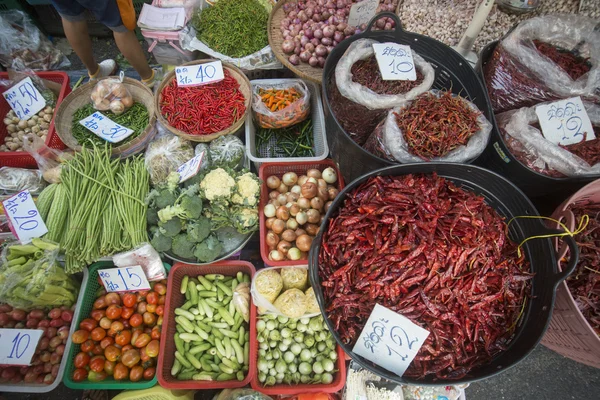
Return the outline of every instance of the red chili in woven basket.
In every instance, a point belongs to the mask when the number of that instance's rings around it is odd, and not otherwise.
[[[224,69],[224,79],[218,82],[200,86],[188,87],[178,87],[175,78],[162,90],[161,113],[171,126],[191,135],[207,135],[222,131],[230,127],[244,116],[246,109],[244,96],[240,89],[238,81],[230,74],[228,70]]]
[[[324,232],[319,257],[319,273],[324,294],[327,314],[344,343],[351,344],[356,342],[376,303],[402,315],[431,332],[404,376],[419,379],[429,375],[442,379],[460,379],[473,369],[487,363],[496,355],[506,349],[513,337],[531,290],[530,280],[533,275],[523,255],[517,255],[517,245],[507,237],[507,226],[502,217],[480,197],[434,174],[429,175],[378,176],[367,180],[351,192]]]

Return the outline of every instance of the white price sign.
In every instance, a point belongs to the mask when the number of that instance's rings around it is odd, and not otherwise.
[[[180,183],[185,181],[196,175],[199,171],[200,167],[202,163],[202,159],[205,153],[203,152],[189,160],[180,166],[177,170],[180,176]]]
[[[29,243],[32,238],[36,238],[41,236],[49,231],[41,217],[29,191],[25,190],[3,201],[2,203],[5,213],[9,220],[12,232],[19,240],[23,244]]]
[[[594,132],[593,127],[580,97],[575,97],[554,102],[544,105],[537,106],[535,110],[542,130],[543,136],[550,141],[556,144],[567,145],[581,142],[585,138],[587,141],[596,139]]]
[[[99,112],[95,112],[79,122],[83,126],[101,138],[109,142],[114,143],[120,142],[134,133],[134,130],[122,126],[111,120],[106,116]]]
[[[383,80],[408,80],[413,81],[417,79],[415,66],[410,46],[393,43],[379,43],[373,45],[378,66]]]
[[[146,290],[150,290],[150,285],[141,266],[137,265],[132,267],[115,268],[99,270],[98,274],[108,292],[116,292],[131,291]]]
[[[402,376],[427,338],[430,332],[418,326],[405,317],[383,306],[376,304],[353,349],[354,352],[390,371]]]
[[[43,330],[23,329],[0,329],[0,365],[29,365],[34,354],[38,343],[43,333]]]
[[[33,84],[31,78],[27,77],[2,94],[19,119],[26,120],[39,112],[46,106],[46,102],[42,95]]]
[[[221,61],[216,61],[197,65],[183,66],[176,67],[175,71],[176,73],[177,85],[180,87],[187,87],[203,85],[223,80],[225,78]]]
[[[379,5],[379,0],[364,0],[360,2],[353,4],[351,7],[348,19],[348,25],[355,27],[368,23],[375,15],[377,9]]]

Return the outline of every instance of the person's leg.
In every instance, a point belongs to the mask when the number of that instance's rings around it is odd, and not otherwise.
[[[135,33],[133,31],[127,30],[120,31],[114,30],[113,32],[117,46],[123,55],[138,73],[143,80],[148,80],[152,78],[154,72],[149,66],[145,55]]]
[[[94,75],[98,71],[99,67],[93,56],[92,43],[88,31],[87,23],[85,20],[71,21],[63,17],[62,20],[64,31],[67,39],[74,51],[81,60],[87,69],[90,75]]]

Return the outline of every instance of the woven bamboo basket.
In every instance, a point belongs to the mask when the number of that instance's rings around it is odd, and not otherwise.
[[[123,83],[135,101],[141,103],[146,107],[149,117],[149,121],[148,125],[142,133],[134,139],[122,145],[112,147],[112,153],[113,157],[120,157],[124,158],[143,151],[148,143],[156,135],[156,120],[154,106],[154,97],[152,91],[139,81],[131,78],[123,77]],[[81,151],[81,146],[72,134],[73,115],[81,107],[91,102],[91,94],[93,89],[97,82],[89,82],[81,86],[69,94],[60,105],[55,117],[55,128],[61,140],[70,148],[77,151]],[[116,77],[106,77],[99,80],[114,78]]]
[[[209,142],[221,136],[232,134],[239,130],[244,124],[246,117],[250,110],[251,92],[251,88],[249,80],[240,69],[229,63],[222,62],[223,69],[228,70],[231,75],[236,79],[240,86],[240,90],[244,96],[246,109],[244,115],[230,127],[224,130],[207,135],[192,135],[175,128],[171,126],[162,114],[160,104],[162,100],[162,92],[165,86],[169,84],[175,77],[175,71],[170,71],[164,78],[155,94],[155,110],[158,121],[165,127],[174,134],[191,141],[198,142]],[[216,61],[215,59],[204,59],[192,61],[182,65],[196,65]]]

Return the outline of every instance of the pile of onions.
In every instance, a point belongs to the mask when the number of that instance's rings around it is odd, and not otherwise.
[[[347,22],[351,7],[358,0],[299,0],[292,3],[286,3],[283,7],[285,15],[280,24],[280,30],[284,38],[282,45],[282,50],[289,55],[288,59],[291,64],[298,65],[302,62],[314,67],[323,67],[326,58],[337,44],[346,38],[362,31],[366,28],[366,23],[358,27],[349,26]],[[381,0],[377,12],[389,11],[394,12],[399,0]],[[388,17],[377,20],[375,29],[389,30],[394,28],[394,21]]]
[[[109,110],[116,115],[119,115],[128,109],[133,105],[134,101],[131,95],[123,83],[116,79],[109,78],[98,82],[92,90],[91,97],[92,102],[95,109],[101,111],[107,111]]]

